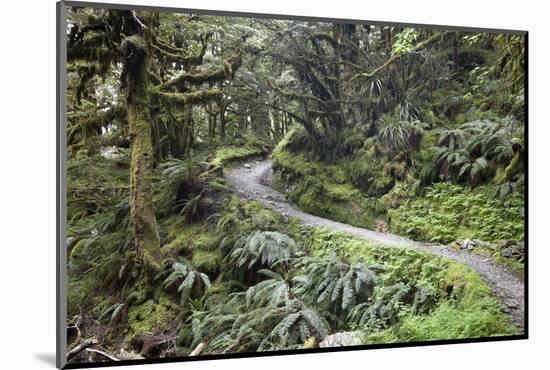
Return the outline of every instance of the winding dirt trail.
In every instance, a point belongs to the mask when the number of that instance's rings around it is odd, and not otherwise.
[[[410,247],[444,257],[466,265],[478,273],[490,285],[514,324],[522,331],[524,330],[524,281],[504,266],[495,263],[489,258],[477,255],[466,250],[459,250],[443,245],[438,245],[416,242],[394,234],[377,232],[362,228],[352,226],[306,213],[286,200],[285,196],[271,187],[272,170],[271,160],[267,159],[259,162],[252,162],[227,172],[226,176],[232,183],[238,193],[244,198],[255,200],[279,213],[285,217],[296,217],[308,226],[319,226],[340,232],[344,232],[365,240],[395,247]]]

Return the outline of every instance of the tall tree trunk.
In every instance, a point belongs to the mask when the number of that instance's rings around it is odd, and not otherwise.
[[[458,58],[459,50],[459,37],[458,33],[454,33],[453,46],[453,70],[454,72],[458,72],[459,68],[459,56]]]
[[[185,154],[189,153],[194,143],[194,129],[193,110],[192,106],[186,106],[185,109],[185,120],[187,128],[187,132],[186,147]]]
[[[160,242],[153,205],[152,188],[152,166],[153,154],[150,119],[150,98],[148,90],[147,59],[147,46],[145,40],[139,33],[125,39],[122,46],[123,56],[125,61],[126,91],[126,100],[129,131],[131,143],[130,190],[130,208],[134,242],[141,265],[148,271],[157,271],[160,267],[161,257]]]
[[[217,127],[217,116],[215,113],[212,117],[212,129],[211,138],[215,138]]]
[[[220,138],[222,142],[225,141],[226,133],[225,134],[226,124],[226,110],[228,106],[228,102],[223,102],[220,106]]]

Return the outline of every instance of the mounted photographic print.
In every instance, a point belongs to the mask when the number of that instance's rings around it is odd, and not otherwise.
[[[58,5],[58,368],[72,368],[397,347],[527,338],[526,296],[527,232],[527,32],[262,14],[252,14],[66,1]]]

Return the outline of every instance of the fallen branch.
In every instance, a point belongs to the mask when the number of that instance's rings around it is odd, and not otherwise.
[[[196,356],[200,354],[204,349],[206,346],[207,345],[203,342],[202,342],[188,355],[191,356]]]
[[[103,356],[113,361],[120,361],[120,359],[111,354],[107,352],[95,349],[90,348],[86,348],[85,351],[98,354]]]
[[[71,360],[73,358],[78,354],[84,350],[91,346],[99,343],[98,339],[94,337],[92,337],[82,342],[67,353],[67,361]]]

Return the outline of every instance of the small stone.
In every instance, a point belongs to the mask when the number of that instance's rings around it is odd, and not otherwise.
[[[244,167],[248,169],[252,168],[250,167],[252,166],[248,163],[244,164]]]
[[[515,309],[519,307],[518,306],[517,302],[513,301],[510,301],[506,303],[506,306],[511,309]]]
[[[68,237],[66,242],[67,248],[68,249],[70,249],[73,245],[76,240],[76,238],[71,236],[72,237]]]
[[[465,249],[472,250],[476,244],[475,243],[473,240],[467,238],[467,239],[462,240],[460,243],[460,247],[461,249]]]

